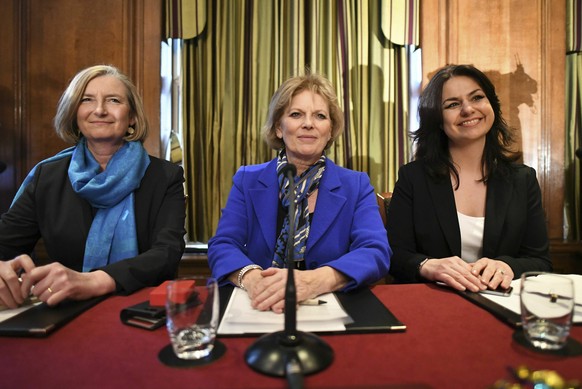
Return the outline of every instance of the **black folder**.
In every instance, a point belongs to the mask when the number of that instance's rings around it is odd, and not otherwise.
[[[406,325],[399,321],[392,313],[374,294],[369,288],[364,288],[349,292],[335,292],[334,294],[342,306],[352,319],[352,323],[346,325],[346,330],[338,332],[316,332],[319,334],[346,334],[363,333],[402,332],[406,330]],[[220,320],[222,321],[224,314],[234,288],[232,285],[220,287],[219,298],[220,296]],[[251,333],[249,334],[220,334],[221,337],[260,336],[260,333]]]
[[[65,301],[54,307],[50,307],[44,303],[39,304],[4,321],[0,322],[0,336],[40,337],[45,337],[64,325],[82,313],[106,298],[106,296],[102,296],[91,299],[82,301]]]
[[[338,292],[334,293],[337,298],[346,311],[355,322],[346,325],[346,333],[366,333],[389,332],[401,332],[406,330],[406,326],[395,317],[392,313],[374,294],[368,287],[351,292],[342,293]]]
[[[499,319],[509,325],[513,327],[521,327],[521,316],[513,311],[502,306],[483,296],[482,294],[468,291],[458,291],[459,294],[468,300],[472,302],[491,313]]]

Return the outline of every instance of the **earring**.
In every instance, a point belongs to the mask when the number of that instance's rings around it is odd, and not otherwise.
[[[134,126],[130,126],[127,131],[127,132],[129,135],[133,135],[135,131],[136,130],[132,127]]]

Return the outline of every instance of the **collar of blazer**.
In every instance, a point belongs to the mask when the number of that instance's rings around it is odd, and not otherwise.
[[[327,159],[325,172],[320,182],[317,197],[317,212],[314,218],[314,222],[311,226],[309,238],[307,242],[307,251],[320,239],[331,226],[343,208],[347,198],[342,195],[339,176],[339,168],[331,160]],[[276,158],[268,164],[259,176],[257,187],[250,190],[253,209],[260,223],[260,227],[267,246],[273,250],[278,232],[276,230],[276,217],[279,205],[277,199],[279,191],[276,170]]]
[[[483,246],[483,256],[491,256],[496,252],[501,238],[502,226],[506,217],[510,200],[514,189],[513,188],[512,180],[505,180],[497,178],[491,178],[487,184],[487,191]],[[460,230],[452,185],[450,178],[439,182],[427,178],[427,183],[437,217],[442,230],[450,250],[454,255],[461,256],[461,245]]]

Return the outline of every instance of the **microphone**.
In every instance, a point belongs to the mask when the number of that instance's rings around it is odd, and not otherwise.
[[[285,175],[289,181],[289,189],[288,193],[289,199],[289,204],[288,215],[290,215],[290,223],[286,249],[287,253],[285,262],[289,274],[286,282],[285,293],[285,309],[284,313],[285,317],[285,330],[284,334],[286,339],[290,339],[296,335],[296,311],[297,301],[296,290],[293,271],[295,267],[294,248],[294,238],[296,230],[295,225],[291,219],[295,214],[296,210],[296,198],[294,178],[297,172],[296,165],[289,163],[281,169],[280,175]]]
[[[288,163],[283,167],[279,173],[279,175],[286,175],[290,182],[290,186],[294,182],[294,178],[297,172],[297,167],[293,164]],[[293,197],[295,197],[295,194],[293,190]]]
[[[286,250],[286,257],[287,277],[285,291],[285,325],[284,330],[261,336],[246,350],[245,359],[248,365],[260,373],[273,376],[286,376],[291,387],[303,387],[303,374],[310,374],[318,372],[329,366],[333,360],[333,351],[329,345],[317,336],[311,333],[297,331],[296,326],[297,321],[296,317],[297,299],[294,277],[295,262],[294,257],[294,239],[296,231],[294,222],[290,219],[289,232]],[[294,177],[297,171],[295,165],[289,163],[281,169],[280,174],[285,174],[289,180],[289,215],[294,215],[296,207],[296,198]]]
[[[286,367],[286,371],[287,381],[290,389],[298,389],[303,388],[304,385],[302,368],[297,355],[296,354],[287,355],[289,359],[287,362]]]

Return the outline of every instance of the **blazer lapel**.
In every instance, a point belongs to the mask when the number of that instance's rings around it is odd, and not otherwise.
[[[440,226],[450,250],[453,255],[461,256],[461,247],[460,230],[452,187],[450,179],[439,182],[435,182],[427,176],[427,184],[433,204]]]
[[[483,255],[487,257],[492,256],[497,250],[501,237],[502,227],[507,214],[510,201],[513,191],[513,186],[510,181],[506,181],[501,179],[491,178],[488,184],[487,192],[485,221],[483,243],[484,250]],[[511,190],[507,190],[507,186],[511,186]]]
[[[326,163],[326,170],[321,180],[317,195],[316,209],[307,241],[307,250],[314,246],[317,242],[326,232],[337,218],[343,208],[346,201],[345,197],[337,193],[341,183],[338,176],[336,165],[328,159]]]
[[[276,171],[276,158],[266,166],[259,177],[257,187],[249,190],[251,197],[251,201],[253,205],[253,209],[259,223],[266,246],[273,250],[278,232],[280,231],[276,231],[276,225],[278,209],[279,187]]]

